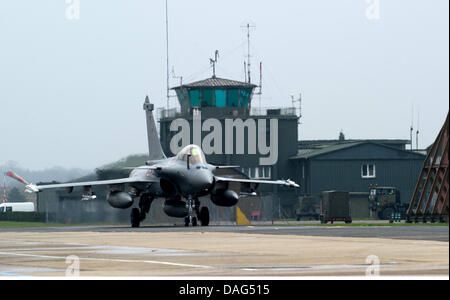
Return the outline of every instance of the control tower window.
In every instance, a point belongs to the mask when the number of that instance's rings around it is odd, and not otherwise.
[[[243,89],[244,90],[240,90],[240,106],[243,107],[247,107],[249,105],[249,101],[251,93],[251,90]]]
[[[199,90],[191,90],[189,93],[191,104],[192,107],[200,107],[200,94]]]
[[[239,90],[235,89],[230,89],[229,91],[228,89],[227,102],[227,106],[230,107],[238,107],[239,105]]]
[[[216,107],[226,107],[226,90],[215,90],[215,99]]]
[[[201,103],[202,107],[212,107],[214,106],[214,102],[213,95],[214,95],[213,90],[209,89],[203,89],[201,95]]]

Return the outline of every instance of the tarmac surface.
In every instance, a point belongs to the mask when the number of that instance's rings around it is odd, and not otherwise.
[[[448,226],[310,226],[294,226],[217,226],[192,228],[178,227],[146,227],[135,229],[123,226],[56,227],[9,229],[0,229],[0,277],[27,276],[62,276],[76,274],[79,265],[79,276],[188,276],[246,276],[361,276],[379,270],[380,275],[398,276],[449,276],[449,230]]]
[[[146,226],[139,228],[131,228],[128,226],[84,226],[62,227],[54,227],[11,229],[0,229],[0,233],[5,232],[83,232],[116,233],[138,232],[143,233],[147,232],[152,233],[180,233],[187,232],[233,233],[279,235],[316,236],[328,237],[379,238],[410,240],[423,240],[449,242],[449,228],[446,226],[363,226],[359,227],[347,226],[289,226],[284,225],[280,226],[222,226],[196,227],[190,228],[175,226]]]

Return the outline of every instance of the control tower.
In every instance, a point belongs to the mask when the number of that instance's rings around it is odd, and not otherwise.
[[[190,114],[193,109],[200,109],[204,117],[216,117],[220,115],[224,116],[227,115],[242,116],[249,115],[254,91],[257,86],[253,84],[226,79],[218,78],[214,76],[208,79],[173,88],[176,93],[181,109],[181,114]]]
[[[241,172],[251,178],[258,179],[284,179],[295,178],[293,170],[289,165],[289,158],[297,154],[298,128],[299,117],[296,108],[292,107],[282,108],[278,107],[264,108],[251,106],[257,85],[213,76],[206,79],[172,88],[176,93],[180,107],[169,109],[162,109],[158,111],[160,126],[161,144],[167,156],[175,155],[174,151],[174,140],[181,135],[185,135],[174,121],[180,120],[189,127],[187,135],[190,137],[189,144],[196,144],[203,148],[207,136],[211,134],[212,128],[204,121],[213,120],[217,125],[221,141],[214,141],[220,144],[218,152],[210,153],[205,152],[208,162],[218,165],[237,165],[242,167]],[[261,145],[273,147],[276,152],[276,160],[272,163],[262,163],[262,159],[271,156],[261,150]],[[228,126],[230,122],[244,123],[246,127],[239,133],[237,128]],[[201,114],[201,126],[194,126],[194,118]],[[271,128],[274,123],[277,127]],[[272,139],[276,134],[276,140]],[[197,132],[197,139],[194,138]]]

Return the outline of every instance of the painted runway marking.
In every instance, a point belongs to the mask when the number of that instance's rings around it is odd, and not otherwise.
[[[101,261],[112,262],[135,263],[141,263],[154,264],[174,266],[183,267],[193,268],[206,269],[214,269],[214,267],[201,265],[186,264],[169,262],[160,261],[142,260],[137,260],[115,259],[93,258],[86,258],[80,257],[80,260],[89,261]],[[49,259],[58,259],[65,260],[67,256],[57,256],[39,255],[19,253],[1,252],[0,251],[0,255],[8,256],[31,257]]]
[[[0,272],[0,276],[21,277],[32,277],[31,275],[27,275],[19,274],[4,272]]]
[[[324,271],[352,271],[363,270],[369,266],[367,265],[326,265],[304,266],[249,266],[245,267],[241,266],[211,266],[187,264],[170,262],[146,260],[113,259],[99,258],[92,258],[80,257],[80,261],[100,261],[107,262],[130,263],[141,263],[163,265],[187,268],[201,269],[206,270],[237,270],[254,273],[257,272],[293,272],[306,274]],[[411,270],[448,270],[448,266],[401,266],[394,262],[381,265],[384,271],[398,271],[402,270],[406,271]],[[5,256],[30,257],[45,259],[50,259],[65,260],[67,256],[62,256],[40,255],[20,253],[0,252],[0,255]],[[7,276],[30,276],[6,272],[2,272],[0,275]]]

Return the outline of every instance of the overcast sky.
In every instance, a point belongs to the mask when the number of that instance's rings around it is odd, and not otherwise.
[[[226,0],[169,0],[170,14],[170,64],[186,83],[210,77],[209,59],[217,48],[220,53],[217,76],[240,80],[244,80],[245,31],[240,27],[249,22],[257,27],[252,30],[253,79],[257,79],[259,60],[264,63],[264,95],[262,101],[263,107],[290,106],[290,94],[303,93],[303,124],[299,133],[301,139],[334,139],[343,130],[347,138],[391,138],[408,139],[413,105],[415,124],[420,109],[420,147],[426,147],[433,142],[447,115],[449,94],[449,0],[380,0],[379,19],[368,19],[366,12],[370,5],[364,0]],[[165,0],[80,0],[80,19],[71,20],[66,17],[66,0],[1,0],[0,6],[0,162],[17,161],[23,168],[40,169],[55,166],[93,168],[134,153],[145,153],[147,149],[145,122],[142,104],[147,93],[159,108],[165,105],[166,73],[165,50]],[[172,87],[180,82],[176,79],[171,79]]]

